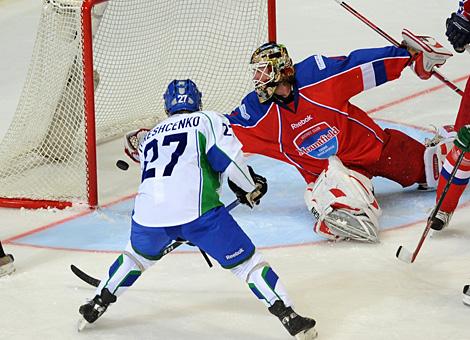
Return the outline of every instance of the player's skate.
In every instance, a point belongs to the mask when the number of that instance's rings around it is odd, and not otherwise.
[[[289,333],[297,339],[300,340],[309,340],[317,338],[317,333],[314,327],[316,323],[313,319],[300,316],[290,307],[285,306],[282,300],[277,300],[272,306],[267,309],[274,315],[277,316]]]
[[[438,211],[436,215],[432,220],[431,218],[431,229],[438,231],[439,231],[445,228],[449,223],[453,213],[449,213],[439,210]]]
[[[465,285],[463,291],[463,303],[468,306],[470,306],[470,285]]]
[[[79,320],[78,327],[78,331],[83,330],[87,324],[90,324],[96,321],[107,309],[110,304],[116,302],[117,298],[116,296],[110,293],[108,289],[104,288],[100,295],[96,295],[93,299],[89,301],[84,305],[80,306],[79,311],[83,318]]]
[[[12,273],[15,271],[15,268],[13,264],[14,260],[14,259],[13,255],[9,254],[6,255],[0,258],[0,277],[11,274]]]

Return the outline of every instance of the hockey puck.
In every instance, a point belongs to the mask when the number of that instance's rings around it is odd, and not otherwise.
[[[116,166],[120,169],[124,171],[128,170],[129,166],[129,165],[126,161],[122,160],[118,160],[116,163]]]

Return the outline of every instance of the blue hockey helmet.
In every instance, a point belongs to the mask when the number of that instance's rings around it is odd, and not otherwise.
[[[165,108],[167,115],[170,116],[174,114],[182,111],[187,112],[193,112],[198,111],[202,109],[202,100],[201,102],[202,93],[198,89],[195,83],[189,79],[183,80],[176,80],[176,79],[169,83],[166,91],[163,96]]]

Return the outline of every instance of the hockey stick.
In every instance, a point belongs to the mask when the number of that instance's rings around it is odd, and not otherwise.
[[[100,280],[93,277],[84,272],[73,264],[71,264],[70,268],[73,273],[79,278],[83,281],[92,286],[97,287],[98,287],[101,281]]]
[[[396,47],[400,46],[400,43],[373,23],[345,2],[341,0],[335,0],[337,3],[364,23],[391,43]],[[458,86],[453,83],[434,68],[432,74],[442,82],[450,88],[461,96],[463,96],[463,92]]]
[[[71,264],[70,268],[73,273],[79,278],[83,281],[92,286],[98,287],[101,281],[91,276],[72,264]],[[161,251],[161,258],[174,250],[180,246],[184,244],[188,244],[192,245],[188,241],[184,240],[177,240],[172,243],[166,247]],[[239,205],[240,201],[237,199],[231,203],[226,207],[227,211],[230,211]],[[211,268],[212,264],[206,253],[200,249],[201,253],[206,261]]]
[[[401,260],[408,263],[413,263],[415,260],[429,232],[431,228],[431,222],[435,217],[442,204],[443,201],[450,187],[458,169],[464,157],[465,152],[461,152],[458,158],[453,170],[435,207],[432,213],[427,222],[426,226],[418,243],[418,244],[412,254],[408,249],[407,249],[400,245],[396,253],[396,257]]]

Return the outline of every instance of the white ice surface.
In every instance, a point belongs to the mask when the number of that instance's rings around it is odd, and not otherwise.
[[[251,294],[247,287],[220,268],[208,269],[199,254],[176,254],[165,258],[136,283],[93,327],[80,334],[75,331],[78,307],[94,291],[76,279],[67,268],[72,262],[99,277],[114,259],[116,254],[77,252],[36,248],[6,244],[5,249],[16,256],[17,274],[0,280],[0,339],[289,339],[288,335],[279,324]],[[470,209],[468,205],[459,209],[453,217],[451,228],[427,241],[415,263],[409,266],[396,260],[394,254],[400,244],[413,249],[424,227],[422,223],[382,233],[380,245],[365,245],[352,243],[332,244],[324,242],[313,245],[265,250],[263,252],[286,286],[299,312],[313,316],[318,321],[319,339],[344,340],[441,339],[470,340],[470,309],[461,303],[461,290],[464,284],[470,283],[470,232],[468,228]],[[355,48],[387,45],[383,39],[331,0],[278,0],[278,41],[286,44],[293,58],[297,61],[313,53],[332,55],[346,54]],[[39,13],[40,0],[0,0],[0,134],[6,131],[20,94],[29,61]],[[350,4],[398,40],[403,26],[417,33],[432,35],[444,43],[444,20],[457,5],[457,0],[383,0],[379,1],[351,0]],[[377,117],[422,126],[453,122],[460,98],[444,87],[429,94],[419,96],[375,113]],[[114,162],[121,157],[121,142],[101,146],[99,157],[100,171],[100,191],[103,204],[134,192],[138,181],[137,169],[132,168],[126,174],[114,168]],[[29,211],[0,209],[0,239],[8,239],[73,215],[81,209],[76,208],[68,211]],[[358,96],[353,101],[367,110],[441,84],[438,80],[420,81],[408,69],[401,79]],[[470,73],[470,55],[464,54],[451,58],[441,71],[451,79],[458,79]]]

